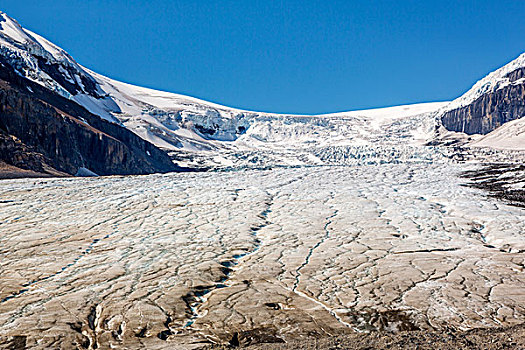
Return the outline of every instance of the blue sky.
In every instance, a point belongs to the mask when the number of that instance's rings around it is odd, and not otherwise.
[[[194,96],[233,107],[262,111],[313,114],[412,103],[453,99],[463,93],[477,80],[525,51],[525,1],[500,1],[470,0],[456,1],[306,0],[301,1],[199,0],[144,1],[132,0],[99,1],[95,0],[2,0],[0,8],[28,28],[46,37],[66,50],[80,63],[107,76],[135,84]]]

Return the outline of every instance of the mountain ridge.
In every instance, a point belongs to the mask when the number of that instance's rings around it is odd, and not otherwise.
[[[201,168],[242,167],[277,165],[305,165],[326,163],[317,156],[326,147],[343,147],[357,159],[362,159],[362,146],[377,150],[379,155],[393,147],[443,144],[439,140],[453,136],[454,142],[469,147],[498,147],[497,143],[503,136],[487,137],[484,142],[478,142],[482,134],[488,134],[509,121],[521,118],[525,112],[522,102],[525,98],[525,53],[477,83],[466,93],[451,102],[440,102],[316,115],[302,115],[267,113],[232,108],[184,95],[135,86],[108,78],[80,65],[65,51],[37,34],[25,29],[5,13],[0,12],[0,55],[20,75],[76,103],[100,118],[123,127],[169,154],[173,162],[179,167]],[[502,148],[517,149],[514,141]],[[367,150],[365,158],[375,153]],[[377,154],[373,161],[380,161]]]
[[[87,174],[109,175],[118,174],[142,174],[182,170],[174,165],[164,153],[118,125],[104,122],[100,117],[91,114],[81,106],[46,88],[20,75],[11,66],[4,57],[0,55],[0,127],[2,134],[0,161],[22,169],[34,171],[44,176],[48,175],[57,176]]]

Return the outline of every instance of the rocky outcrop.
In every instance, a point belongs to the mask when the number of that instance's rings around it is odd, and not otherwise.
[[[68,174],[59,171],[53,168],[52,161],[41,153],[36,151],[31,147],[27,146],[14,136],[6,134],[3,130],[0,129],[0,178],[27,177],[58,176],[67,176]]]
[[[35,59],[37,60],[39,68],[47,74],[62,87],[72,95],[83,93],[90,95],[90,96],[103,97],[97,88],[96,82],[90,77],[74,67],[58,63],[50,63],[43,57],[35,55]],[[74,80],[70,77],[74,77],[78,77],[78,81]]]
[[[0,160],[15,166],[12,151],[14,147],[8,147],[10,137],[14,137],[28,150],[25,154],[41,155],[37,157],[22,157],[27,161],[19,161],[17,167],[41,172],[44,164],[48,164],[53,168],[69,174],[76,174],[80,168],[86,168],[100,175],[122,174],[121,175],[176,171],[182,169],[175,166],[163,151],[119,125],[108,122],[90,113],[82,107],[37,84],[17,75],[6,62],[0,59],[0,129],[5,137],[0,142],[0,148],[4,146]]]
[[[508,74],[507,73],[507,78],[511,81],[509,82],[514,82],[518,80],[518,79],[525,78],[525,68],[519,68]]]
[[[469,134],[487,134],[505,123],[525,116],[525,84],[515,82],[525,77],[525,68],[520,68],[509,73],[506,77],[512,83],[502,88],[483,95],[476,99],[470,104],[444,113],[441,119],[444,126],[450,131],[463,132]]]

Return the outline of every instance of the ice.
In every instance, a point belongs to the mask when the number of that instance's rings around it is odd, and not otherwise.
[[[97,80],[103,90],[113,98],[123,113],[113,115],[119,119],[131,130],[140,135],[146,135],[145,129],[159,138],[147,138],[161,148],[172,150],[176,148],[188,151],[199,151],[226,147],[233,150],[277,148],[288,148],[311,147],[313,142],[317,145],[356,144],[369,144],[371,137],[381,133],[391,125],[401,123],[401,120],[425,115],[433,127],[435,123],[434,112],[445,106],[447,102],[428,103],[314,116],[286,115],[239,110],[176,94],[143,88],[119,82],[85,69]],[[413,138],[423,142],[429,139],[429,130],[413,130]]]
[[[90,112],[97,115],[106,120],[111,122],[115,122],[119,123],[118,119],[108,112],[110,110],[118,113],[119,109],[117,105],[110,99],[97,99],[91,96],[84,94],[79,94],[70,98],[85,108]]]
[[[204,339],[226,343],[237,330],[271,329],[274,336],[287,340],[314,333],[322,335],[376,329],[391,329],[456,327],[471,328],[513,325],[524,321],[525,285],[523,270],[525,245],[523,209],[487,197],[483,191],[463,186],[459,173],[475,165],[418,162],[394,164],[321,167],[81,179],[13,180],[0,182],[0,251],[3,271],[0,283],[0,329],[3,335],[29,333],[29,345],[43,334],[57,341],[74,341],[83,337],[69,326],[73,324],[94,342],[113,346],[190,347],[192,343]]]
[[[438,102],[314,116],[284,115],[240,110],[173,93],[151,90],[112,80],[78,65],[66,52],[1,13],[0,52],[20,74],[71,99],[101,117],[120,124],[168,152],[177,164],[211,171],[199,173],[39,180],[29,179],[0,181],[0,337],[26,335],[27,348],[195,348],[206,342],[227,344],[242,332],[255,339],[283,341],[374,330],[394,331],[421,329],[504,327],[525,322],[525,283],[524,270],[525,230],[524,209],[468,186],[462,173],[489,163],[507,163],[510,170],[497,175],[490,188],[520,194],[523,187],[522,121],[511,122],[483,137],[445,131],[439,120],[443,110],[460,106],[509,82],[503,76],[512,69],[523,66],[524,56],[477,84],[468,94],[452,103]],[[43,71],[37,56],[59,66],[58,72],[78,90],[73,95]],[[77,175],[96,175],[88,169],[80,168]]]
[[[78,168],[77,172],[75,175],[75,176],[84,177],[90,177],[99,176],[99,175],[88,169],[84,167],[79,167],[81,168]]]
[[[2,12],[0,12],[0,33],[3,35],[13,39],[19,43],[23,43],[27,42],[31,40],[18,23]]]
[[[421,146],[437,139],[469,146],[511,150],[522,150],[522,128],[518,122],[506,125],[480,140],[478,135],[470,136],[443,131],[439,116],[448,111],[467,105],[484,94],[495,91],[511,84],[523,84],[524,78],[511,82],[507,74],[525,66],[525,54],[480,80],[464,95],[451,102],[437,102],[313,116],[285,115],[236,109],[183,95],[140,87],[111,79],[81,66],[65,51],[37,34],[23,28],[13,19],[0,12],[0,53],[22,75],[78,103],[102,118],[122,125],[159,147],[171,152],[181,151],[176,156],[180,166],[191,162],[204,168],[264,166],[283,165],[318,165],[320,159],[317,155],[327,147],[338,147],[342,148],[357,147],[379,148],[379,154],[394,143],[406,146]],[[65,82],[75,85],[73,89],[67,89],[49,76],[41,65],[42,58],[49,64],[56,65]],[[410,150],[403,158],[412,158]],[[394,153],[402,153],[401,149],[394,149]],[[441,154],[446,151],[436,150]]]
[[[57,61],[65,60],[72,60],[72,58],[63,50],[46,39],[39,35],[33,32],[26,29],[23,30],[27,33],[34,39],[43,47],[45,51],[51,54]]]

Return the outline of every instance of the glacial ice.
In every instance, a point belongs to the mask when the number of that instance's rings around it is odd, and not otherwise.
[[[226,342],[239,330],[265,329],[283,340],[314,333],[322,335],[374,329],[394,330],[451,326],[459,328],[494,327],[524,322],[525,286],[523,273],[525,244],[523,210],[486,196],[483,191],[463,186],[466,180],[457,176],[461,171],[477,168],[472,164],[409,162],[404,163],[350,166],[329,166],[122,177],[1,181],[0,246],[2,278],[0,282],[0,328],[3,335],[27,333],[33,347],[86,337],[92,342],[117,346],[139,344],[150,347],[177,346],[188,348],[200,341]]]

